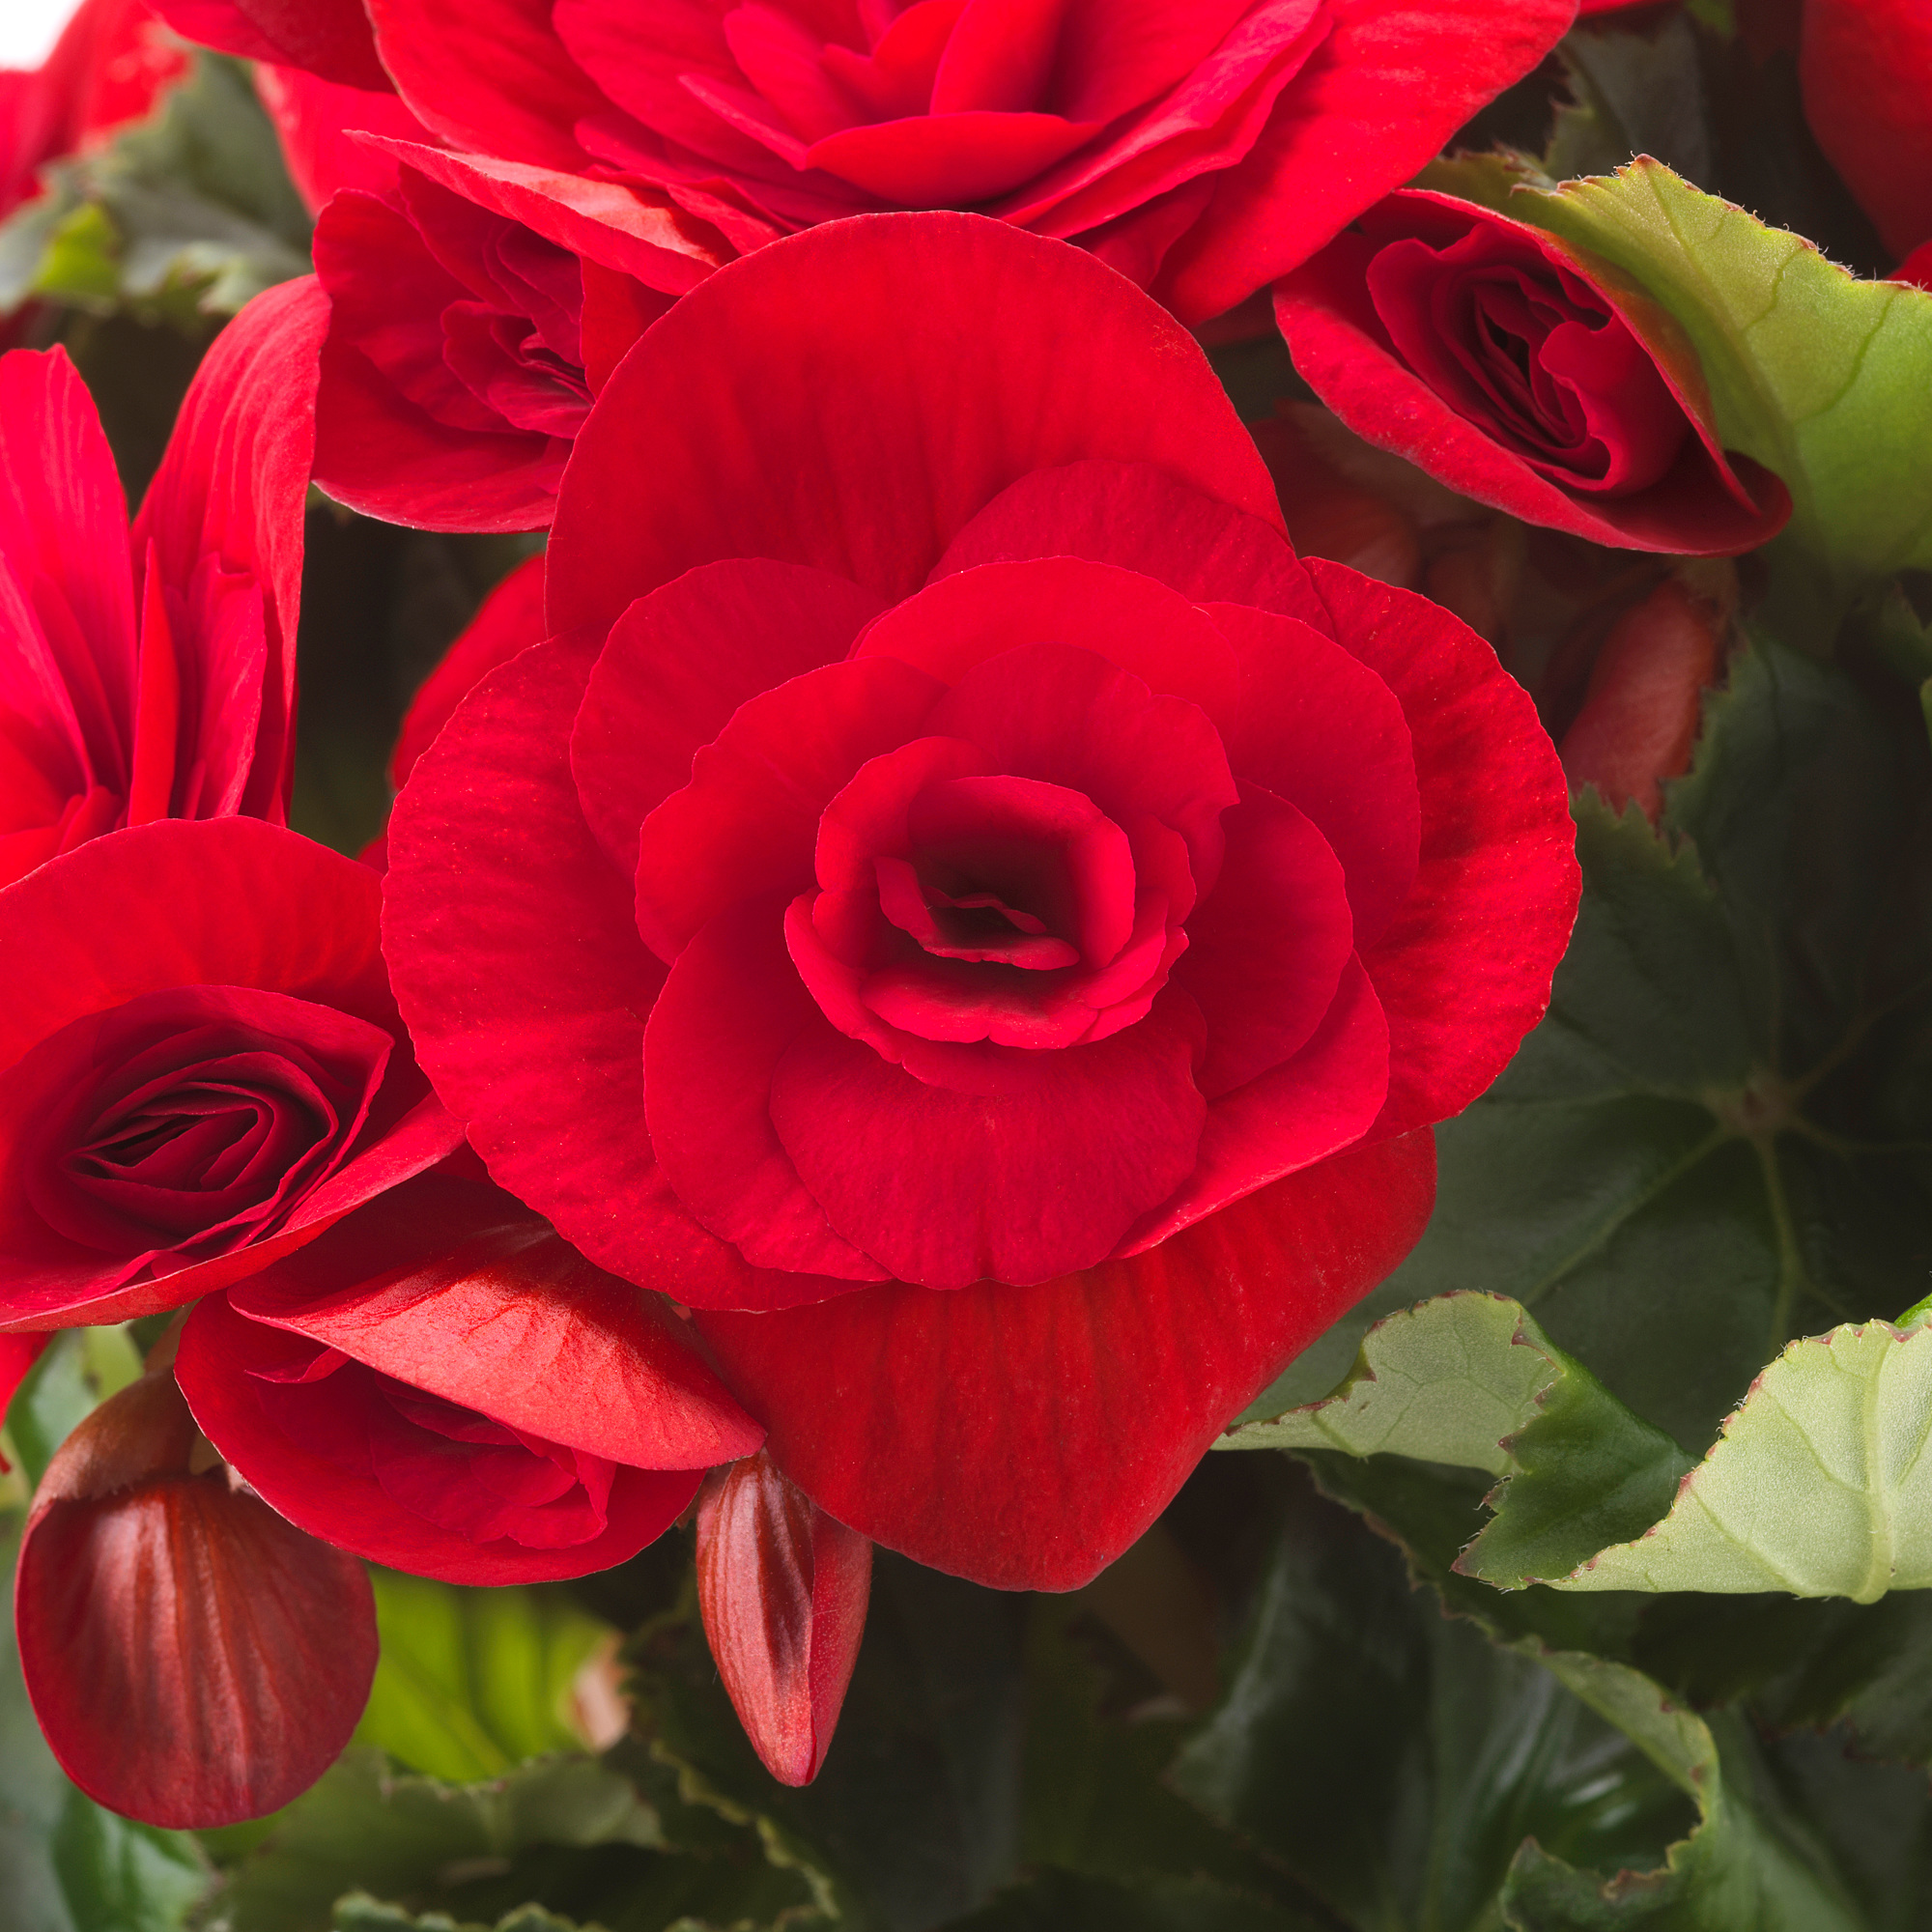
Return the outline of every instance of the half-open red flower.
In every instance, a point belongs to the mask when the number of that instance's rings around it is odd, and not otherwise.
[[[14,1601],[21,1667],[38,1720],[62,1766],[80,1788],[107,1807],[157,1826],[187,1830],[228,1824],[278,1809],[314,1782],[344,1747],[362,1713],[376,1667],[378,1644],[371,1587],[359,1562],[305,1534],[234,1483],[202,1443],[170,1371],[160,1366],[100,1405],[63,1444],[39,1484],[19,1552]]]
[[[105,836],[0,893],[0,955],[8,961],[8,997],[0,1010],[0,1328],[34,1329],[117,1319],[177,1306],[252,1271],[461,1144],[461,1131],[430,1094],[391,998],[377,942],[380,881],[372,871],[285,830],[242,817],[195,823],[166,820]]]
[[[386,945],[424,1061],[494,1172],[600,1264],[685,1300],[772,1432],[778,1463],[839,1521],[924,1560],[1001,1583],[1077,1583],[1139,1533],[1226,1418],[1413,1240],[1431,1194],[1427,1125],[1480,1093],[1543,1009],[1577,891],[1561,771],[1527,700],[1473,634],[1432,605],[1290,550],[1265,469],[1196,346],[1153,304],[1091,258],[971,216],[915,215],[828,226],[725,268],[648,331],[594,406],[567,470],[549,555],[550,641],[492,672],[417,763],[393,821]],[[1135,1410],[1134,1451],[1100,1437],[1099,1386]]]
[[[415,143],[388,142],[366,151],[388,157],[392,184],[380,193],[346,188],[325,208],[315,237],[316,269],[331,308],[317,411],[316,480],[328,494],[365,513],[419,526],[468,531],[534,528],[549,523],[564,460],[593,394],[643,327],[733,251],[711,226],[685,213],[662,192],[449,155]]]
[[[1413,175],[1470,114],[1530,70],[1572,21],[1576,0],[1144,0],[1129,9],[1079,0],[1015,6],[993,0],[736,6],[708,0],[370,0],[382,59],[421,120],[457,146],[552,168],[610,173],[664,186],[744,248],[830,217],[893,209],[971,208],[1092,248],[1191,321],[1220,313],[1303,259],[1370,201]]]
[[[63,351],[14,352],[0,359],[0,886],[105,831],[160,818],[212,819],[235,812],[282,822],[292,776],[295,655],[318,354],[327,309],[306,277],[260,295],[225,328],[197,374],[130,534],[120,481],[91,399]]]
[[[593,1267],[516,1201],[479,1182],[428,1175],[383,1197],[301,1250],[197,1307],[185,1329],[176,1371],[199,1424],[242,1475],[294,1523],[389,1567],[466,1583],[498,1584],[580,1576],[625,1560],[663,1532],[695,1497],[704,1468],[754,1452],[763,1432],[741,1410],[663,1301]]]
[[[1791,500],[1781,481],[1747,457],[1722,451],[1697,357],[1667,314],[1610,270],[1538,230],[1448,195],[1409,189],[1388,197],[1276,289],[1276,315],[1298,370],[1327,406],[1363,439],[1403,456],[1459,492],[1521,518],[1607,545],[1686,554],[1733,554],[1767,542],[1788,520]]]

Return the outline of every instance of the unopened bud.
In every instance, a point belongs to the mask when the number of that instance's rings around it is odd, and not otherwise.
[[[1610,631],[1596,661],[1581,708],[1560,742],[1560,755],[1573,788],[1593,783],[1618,810],[1634,799],[1654,823],[1662,811],[1662,782],[1688,771],[1698,727],[1702,693],[1718,676],[1726,612],[1672,577],[1621,616]]]
[[[871,1543],[826,1515],[761,1452],[708,1475],[697,1503],[696,1570],[701,1614],[712,1653],[746,1733],[773,1776],[790,1787],[810,1783],[822,1765],[855,1664],[867,1613],[871,1565]]]
[[[378,1653],[372,1591],[360,1563],[294,1527],[252,1493],[233,1487],[219,1462],[195,1474],[202,1439],[170,1371],[157,1367],[103,1403],[72,1432],[43,1474],[24,1534],[15,1576],[14,1611],[23,1678],[52,1751],[76,1785],[106,1807],[154,1825],[187,1830],[232,1823],[276,1810],[313,1783],[346,1745],[367,1699]]]

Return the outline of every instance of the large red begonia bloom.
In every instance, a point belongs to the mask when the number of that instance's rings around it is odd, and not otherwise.
[[[384,943],[425,1065],[495,1174],[601,1264],[688,1302],[789,1475],[838,1520],[923,1561],[998,1584],[1076,1585],[1144,1529],[1227,1418],[1408,1248],[1434,1191],[1428,1125],[1482,1092],[1543,1009],[1578,891],[1561,772],[1527,699],[1475,636],[1434,605],[1291,551],[1265,469],[1195,343],[1122,279],[1082,253],[968,215],[878,216],[812,231],[722,270],[645,334],[593,407],[566,473],[547,565],[551,639],[490,673],[418,762],[393,815]]]
[[[1412,175],[1474,111],[1530,70],[1573,20],[1570,0],[369,0],[382,60],[419,118],[455,145],[558,170],[611,173],[668,187],[743,248],[828,218],[887,209],[971,208],[1090,247],[1192,322],[1220,313],[1301,260],[1378,196]]]
[[[91,399],[63,351],[16,351],[0,359],[0,886],[111,829],[167,817],[204,819],[238,813],[282,822],[292,776],[296,642],[318,351],[327,311],[309,277],[263,293],[223,330],[197,374],[130,533],[120,481]]]
[[[182,73],[186,61],[144,0],[84,0],[68,22],[47,60],[34,70],[0,69],[0,216],[36,192],[35,178],[44,163],[73,153],[119,125],[147,115],[160,93]]]
[[[646,325],[733,252],[718,234],[657,192],[392,141],[376,150],[390,159],[394,184],[383,192],[343,190],[323,211],[314,241],[318,274],[332,308],[317,409],[316,482],[332,497],[367,514],[412,526],[462,531],[528,529],[549,524],[565,459],[593,394]]]
[[[1932,239],[1932,15],[1920,0],[1804,0],[1800,46],[1800,75],[1806,119],[1820,145],[1894,255],[1904,257]]]
[[[84,1792],[114,1810],[167,1829],[223,1826],[278,1809],[314,1782],[347,1744],[367,1700],[379,1651],[371,1587],[359,1562],[305,1534],[230,1480],[218,1463],[201,1466],[195,1426],[170,1373],[160,1366],[100,1405],[68,1437],[38,1484],[15,1572],[14,1605],[22,1672],[40,1724],[63,1769]]]
[[[1390,196],[1276,288],[1275,314],[1299,372],[1335,414],[1365,440],[1403,456],[1458,492],[1527,521],[1612,546],[1687,554],[1735,554],[1768,541],[1789,518],[1789,496],[1780,480],[1746,457],[1721,450],[1699,363],[1668,316],[1633,287],[1548,234],[1448,195],[1409,189]]]
[[[317,1236],[351,1209],[452,1151],[462,1133],[429,1092],[389,992],[377,936],[381,880],[370,870],[283,829],[234,816],[197,824],[166,819],[99,838],[0,893],[0,956],[8,961],[8,998],[0,1006],[0,1329],[28,1330],[121,1319],[177,1306],[237,1279]]]
[[[176,1372],[201,1427],[247,1481],[291,1520],[339,1546],[394,1568],[473,1585],[577,1577],[625,1560],[663,1532],[694,1499],[704,1468],[753,1452],[762,1438],[662,1301],[592,1266],[515,1200],[482,1183],[431,1174],[393,1190],[296,1253],[196,1307],[183,1335]]]
[[[311,213],[319,213],[338,189],[351,188],[381,193],[394,188],[398,163],[385,149],[358,137],[366,133],[400,141],[434,144],[434,138],[394,93],[343,85],[298,68],[261,62],[254,71],[257,93],[275,127],[291,179]]]

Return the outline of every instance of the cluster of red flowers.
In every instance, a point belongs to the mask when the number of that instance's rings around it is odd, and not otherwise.
[[[1542,234],[1404,183],[1571,24],[1576,0],[156,0],[183,33],[252,58],[318,221],[315,276],[261,296],[216,341],[130,533],[93,408],[60,351],[0,360],[0,1310],[20,1371],[47,1329],[185,1309],[136,1383],[71,1437],[37,1495],[15,1586],[24,1669],[46,1734],[85,1790],[156,1823],[200,1825],[270,1809],[318,1776],[355,1723],[375,1657],[364,1559],[468,1583],[571,1577],[628,1558],[697,1501],[699,1589],[725,1682],[774,1772],[800,1782],[822,1759],[862,1628],[871,1542],[1002,1588],[1077,1587],[1142,1534],[1221,1428],[1415,1241],[1435,1194],[1431,1127],[1484,1091],[1544,1009],[1578,894],[1563,769],[1530,701],[1477,635],[1433,601],[1293,552],[1269,472],[1187,329],[1269,287],[1301,369],[1345,421],[1486,503],[1605,543],[1686,554],[1747,549],[1787,512],[1778,481],[1719,448],[1694,360],[1641,300]],[[356,510],[437,529],[551,531],[424,690],[405,732],[387,848],[358,865],[287,830],[303,498],[310,478]]]

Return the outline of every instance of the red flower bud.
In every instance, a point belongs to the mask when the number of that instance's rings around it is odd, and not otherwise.
[[[782,1784],[801,1787],[815,1778],[830,1745],[863,1634],[870,1579],[871,1543],[823,1513],[762,1451],[708,1475],[698,1499],[696,1571],[703,1622],[714,1659],[745,1730],[768,1770]]]
[[[110,1398],[75,1429],[45,1472],[24,1533],[15,1578],[14,1610],[22,1669],[36,1715],[58,1760],[80,1789],[113,1810],[166,1828],[205,1828],[266,1814],[286,1804],[315,1780],[347,1744],[366,1701],[379,1651],[371,1589],[358,1562],[295,1528],[249,1492],[235,1489],[201,1438],[170,1371],[161,1368]]]
[[[1662,810],[1661,782],[1688,770],[1697,730],[1702,691],[1717,677],[1725,613],[1671,578],[1617,620],[1598,656],[1580,712],[1561,740],[1560,756],[1573,787],[1593,783],[1619,810],[1634,798],[1655,823]]]

